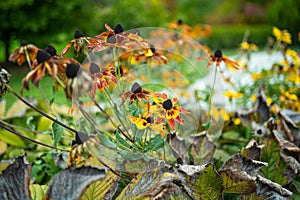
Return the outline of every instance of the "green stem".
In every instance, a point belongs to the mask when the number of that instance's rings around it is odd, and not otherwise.
[[[211,112],[213,101],[212,103],[212,98],[214,93],[214,89],[216,81],[217,70],[217,66],[215,66],[214,76],[213,81],[212,89],[211,90],[211,94],[208,101],[209,105],[208,110],[208,120],[211,121]],[[209,127],[208,125],[207,129],[207,131]]]

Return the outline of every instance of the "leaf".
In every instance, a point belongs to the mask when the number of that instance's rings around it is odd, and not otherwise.
[[[24,142],[21,138],[14,134],[6,130],[0,129],[1,130],[0,139],[8,144],[18,147],[23,148],[24,148],[25,150],[26,146]]]
[[[270,180],[258,175],[256,180],[257,182],[257,189],[256,194],[259,195],[266,195],[271,199],[286,199],[283,197],[290,197],[292,196],[292,192],[282,187],[277,183],[273,182]]]
[[[234,171],[244,171],[251,176],[255,175],[259,169],[265,166],[268,166],[268,163],[258,161],[254,160],[244,157],[240,154],[234,154],[228,161],[224,163],[220,169],[220,171],[228,169],[230,169]]]
[[[241,154],[242,156],[255,160],[259,160],[257,161],[261,160],[262,148],[263,150],[264,145],[258,145],[258,143],[253,139],[251,140],[250,140],[246,147],[243,149],[242,149]]]
[[[270,109],[267,103],[266,97],[262,88],[261,87],[256,95],[256,100],[254,108],[254,112],[256,112],[258,116],[259,122],[262,124],[268,120],[270,116]]]
[[[33,124],[34,120],[34,118],[35,117],[32,116],[28,117],[26,121],[26,125],[32,130],[35,130],[36,127],[34,123]]]
[[[5,99],[1,99],[0,102],[0,119],[4,119],[5,115],[6,107],[6,100]]]
[[[213,165],[211,164],[206,164],[208,165],[194,166],[184,165],[179,167],[179,170],[185,173],[186,183],[186,184],[192,191],[192,196],[194,199],[211,200],[215,200],[219,199],[222,193],[222,179],[215,169]]]
[[[7,143],[4,142],[0,140],[0,155],[4,154],[6,152],[7,148]]]
[[[249,194],[256,191],[256,186],[255,177],[252,177],[249,175],[244,171],[234,171],[230,169],[226,169],[228,170],[219,171],[220,176],[222,177],[223,183],[223,191],[226,193],[246,194]]]
[[[8,167],[10,163],[8,162],[2,162],[4,161],[0,162],[0,176],[4,170]]]
[[[57,200],[62,200],[66,199],[71,200],[75,200],[79,199],[84,192],[88,186],[96,181],[106,178],[106,168],[84,167],[80,168],[73,169],[69,168],[64,170],[54,176],[49,184],[46,194],[44,198],[46,200],[56,199]]]
[[[281,112],[279,110],[278,115],[279,117],[283,126],[283,128],[288,140],[291,142],[292,142],[297,146],[299,146],[300,144],[300,130],[292,120],[287,116]]]
[[[22,199],[23,200],[30,199],[29,183],[30,179],[31,167],[29,164],[26,163],[25,155],[20,157],[16,158],[14,162],[7,167],[2,173],[0,177],[0,199],[3,200],[18,200]]]
[[[37,130],[42,132],[45,131],[49,130],[53,122],[49,119],[43,116],[41,116],[38,122],[37,126]]]
[[[54,85],[52,88],[52,96],[50,100],[49,101],[49,102],[51,106],[54,102],[56,97],[56,90]]]
[[[199,134],[190,136],[189,139],[190,144],[191,142],[191,155],[193,156],[194,164],[197,165],[201,165],[206,164],[212,162],[212,161],[216,147],[212,141],[208,138],[206,132],[204,132]]]
[[[164,167],[155,170],[155,171],[146,172],[142,172],[137,175],[136,178],[132,179],[130,183],[125,187],[117,198],[117,200],[130,199],[170,199],[171,197],[175,197],[178,199],[186,199],[188,196],[188,194],[184,187],[178,187],[182,180],[182,177],[166,167]]]
[[[180,164],[185,164],[189,162],[187,147],[186,143],[185,143],[184,139],[178,136],[177,132],[173,132],[175,133],[170,133],[168,137],[168,142],[174,155],[174,156],[177,160],[178,161],[182,163]]]
[[[29,190],[30,188],[31,199],[34,200],[42,200],[42,199],[45,194],[47,189],[47,185],[31,184],[30,183]]]
[[[63,128],[63,127],[55,123],[52,123],[52,135],[54,142],[54,146],[57,147],[57,145],[61,138],[63,134],[64,129]]]
[[[143,151],[146,152],[151,151],[155,151],[161,149],[164,145],[164,139],[160,136],[162,135],[159,134],[155,135],[155,136],[151,138],[146,147]]]
[[[97,181],[93,183],[86,189],[84,193],[81,197],[80,200],[90,200],[113,199],[113,197],[116,191],[119,184],[119,177],[115,174],[108,170],[107,175],[104,179]]]
[[[19,117],[23,117],[26,113],[26,111],[28,108],[22,101],[18,100],[10,107],[11,108],[7,111],[5,119]],[[35,105],[36,103],[36,101],[28,100],[31,104]]]

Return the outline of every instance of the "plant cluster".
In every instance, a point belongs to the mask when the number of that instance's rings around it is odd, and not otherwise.
[[[0,121],[1,133],[1,159],[17,158],[12,164],[2,162],[1,189],[2,199],[166,199],[223,199],[235,197],[241,199],[285,199],[299,197],[300,192],[299,121],[299,106],[300,91],[299,56],[297,52],[289,48],[291,36],[286,30],[282,31],[274,26],[273,33],[276,40],[270,41],[269,51],[276,52],[282,56],[282,61],[271,63],[271,69],[263,69],[255,73],[251,67],[253,52],[259,50],[256,45],[247,41],[247,34],[240,45],[241,53],[236,61],[223,55],[222,51],[218,49],[212,53],[210,49],[198,42],[211,34],[209,25],[197,25],[193,28],[179,20],[168,25],[170,29],[156,28],[143,28],[127,31],[119,24],[113,28],[106,24],[107,31],[93,37],[86,36],[79,30],[75,30],[74,37],[59,54],[50,43],[44,50],[22,40],[21,46],[12,53],[9,60],[20,65],[27,62],[31,71],[23,78],[21,93],[24,89],[29,90],[31,84],[43,92],[40,83],[45,75],[49,75],[55,82],[53,93],[64,92],[67,99],[71,100],[73,105],[64,112],[65,106],[56,104],[55,98],[38,100],[26,98],[14,91],[9,85],[9,73],[2,68],[0,74],[0,96],[8,92],[18,97],[17,107],[12,106]],[[218,94],[218,77],[224,81],[223,101],[216,101],[214,96]],[[205,88],[195,90],[199,79]],[[203,80],[212,73],[211,85]]]

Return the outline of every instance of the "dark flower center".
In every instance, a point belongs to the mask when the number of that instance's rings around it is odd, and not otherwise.
[[[114,29],[114,33],[117,34],[124,32],[124,31],[123,27],[119,24],[118,23]]]
[[[112,44],[116,43],[116,38],[114,34],[110,33],[107,38],[107,42]]]
[[[131,90],[131,92],[135,93],[133,94],[139,93],[143,90],[142,89],[140,85],[136,82],[132,85]]]
[[[214,56],[217,58],[222,58],[222,51],[218,49],[218,50],[215,51]]]
[[[95,63],[92,62],[90,65],[90,66],[89,70],[91,74],[94,74],[100,72],[100,70],[99,66]]]
[[[151,116],[147,118],[146,121],[151,124],[155,123],[154,122],[153,116],[152,118]]]
[[[46,61],[50,59],[51,58],[50,54],[43,50],[38,50],[36,58],[38,63],[41,63]]]
[[[48,54],[49,52],[50,56],[52,56],[56,55],[57,51],[56,51],[55,47],[49,44],[48,44],[46,48],[44,49]]]
[[[180,25],[184,22],[180,19],[178,19],[177,24]]]
[[[21,46],[25,46],[29,43],[25,40],[22,40],[21,42]]]
[[[155,50],[154,44],[153,46],[151,43],[150,48],[153,54],[154,52],[155,54],[156,48]]]
[[[80,30],[76,30],[74,34],[74,39],[78,39],[79,38],[84,37],[84,35]]]
[[[72,78],[76,77],[78,72],[79,72],[80,66],[77,64],[71,63],[67,65],[66,71],[66,75],[68,78]]]
[[[170,110],[173,106],[172,101],[169,99],[167,99],[167,100],[162,103],[164,104],[162,104],[164,109],[166,110]]]

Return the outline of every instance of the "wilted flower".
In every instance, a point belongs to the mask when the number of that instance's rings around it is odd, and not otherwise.
[[[122,100],[121,104],[119,105],[122,106],[124,104],[127,99],[131,100],[130,101],[130,104],[132,104],[135,100],[140,99],[148,100],[148,98],[152,93],[153,92],[143,89],[136,81],[132,86],[130,91],[125,92],[123,93],[119,96]]]
[[[82,96],[87,94],[91,94],[93,90],[93,80],[86,72],[82,70],[81,66],[77,64],[71,63],[72,64],[67,64],[66,70],[65,72],[68,79],[65,89],[65,94],[68,99],[72,99],[72,97],[78,98]]]
[[[2,68],[0,72],[0,96],[1,98],[3,94],[4,95],[7,89],[6,83],[7,84],[9,84],[10,79],[9,77],[10,75],[6,70]]]
[[[92,43],[97,43],[97,40],[93,38],[89,37],[85,37],[83,33],[79,30],[76,30],[74,34],[74,39],[68,43],[66,47],[62,50],[61,55],[62,56],[66,54],[72,46],[74,47],[74,51],[75,55],[78,55],[80,53],[86,54],[85,48],[86,42],[87,44]]]
[[[9,61],[14,62],[16,62],[19,66],[23,64],[25,62],[30,62],[29,65],[35,60],[37,52],[38,52],[39,48],[32,44],[28,44],[27,41],[23,40],[21,43],[21,46],[14,50],[14,51],[9,57]]]

